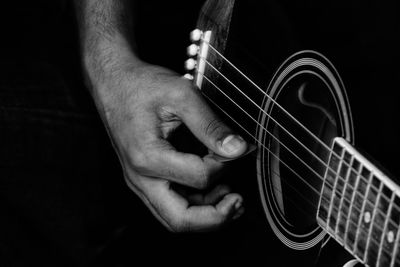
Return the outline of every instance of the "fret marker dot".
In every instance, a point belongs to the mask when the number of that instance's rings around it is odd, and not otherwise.
[[[364,221],[365,223],[369,223],[371,220],[371,213],[369,212],[365,212],[364,217]]]
[[[389,231],[387,234],[387,240],[389,243],[393,243],[394,241],[394,232],[393,231]]]

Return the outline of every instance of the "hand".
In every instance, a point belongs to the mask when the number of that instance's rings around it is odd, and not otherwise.
[[[222,122],[216,116],[208,106],[197,89],[192,86],[191,82],[164,68],[141,63],[141,64],[126,64],[114,69],[112,78],[105,80],[103,85],[95,90],[97,103],[122,164],[127,184],[143,201],[157,218],[171,231],[201,231],[213,229],[240,216],[243,212],[242,197],[235,193],[231,193],[227,186],[220,185],[210,188],[215,185],[217,174],[224,166],[219,157],[232,158],[240,156],[247,150],[247,144],[242,138],[236,135]],[[212,152],[202,158],[197,155],[179,152],[168,142],[168,137],[182,123]],[[211,189],[208,193],[180,194],[171,187],[172,182],[196,189]]]

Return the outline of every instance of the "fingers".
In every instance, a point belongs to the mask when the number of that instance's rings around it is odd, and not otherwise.
[[[187,186],[199,189],[205,189],[216,179],[225,162],[245,154],[248,149],[247,143],[239,136],[233,133],[224,123],[220,121],[200,95],[189,85],[180,81],[174,84],[169,94],[163,96],[164,101],[160,108],[155,109],[157,113],[147,114],[146,120],[136,117],[135,123],[136,129],[135,144],[129,146],[127,161],[140,175],[162,178]],[[196,155],[184,153],[175,150],[165,139],[169,133],[176,125],[174,121],[177,117],[181,119],[197,138],[207,146],[212,153],[202,158]]]
[[[180,106],[178,109],[178,115],[198,139],[211,150],[221,156],[229,158],[234,158],[243,154],[247,149],[247,143],[240,136],[236,134],[218,118],[204,100],[198,91],[194,89],[192,90],[187,89],[184,95],[184,101],[180,101]]]
[[[178,193],[184,196],[188,201],[190,205],[214,205],[220,201],[223,197],[231,192],[229,187],[225,185],[218,185],[215,187],[209,192],[205,194],[201,192],[193,193],[192,193],[185,191],[178,191]]]
[[[212,157],[208,156],[202,158],[196,155],[192,154],[178,152],[165,141],[163,145],[155,144],[148,145],[145,149],[141,149],[145,155],[132,157],[132,164],[137,172],[142,175],[147,176],[162,178],[184,185],[198,189],[205,189],[218,178],[218,172],[222,170],[223,164]],[[162,142],[160,139],[158,142]],[[135,153],[140,153],[136,151]]]
[[[233,220],[240,216],[244,210],[242,206],[242,197],[234,193],[229,193],[222,196],[221,200],[214,204],[190,206],[188,201],[170,188],[170,183],[164,180],[149,178],[145,178],[142,184],[144,193],[147,199],[145,202],[156,217],[168,228],[172,231],[178,232],[195,231],[205,231],[215,229],[223,224]],[[218,191],[222,192],[220,187]]]

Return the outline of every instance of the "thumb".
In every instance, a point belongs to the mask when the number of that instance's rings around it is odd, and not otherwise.
[[[183,103],[182,102],[184,112],[179,115],[183,122],[200,141],[211,150],[218,155],[229,158],[235,158],[240,156],[247,151],[247,143],[242,137],[235,133],[224,123],[223,123],[211,109],[199,93],[194,92],[192,97]]]

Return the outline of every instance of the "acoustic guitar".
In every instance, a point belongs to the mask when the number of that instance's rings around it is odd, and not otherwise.
[[[246,178],[256,181],[257,189],[248,195],[254,200],[254,224],[261,225],[266,237],[260,246],[268,259],[267,266],[345,266],[353,266],[359,263],[369,266],[400,266],[400,188],[392,176],[360,149],[376,152],[376,156],[389,165],[390,170],[396,172],[398,157],[392,155],[396,152],[398,128],[394,119],[399,114],[396,103],[399,99],[395,92],[399,84],[398,52],[394,47],[399,38],[384,32],[396,32],[396,24],[389,19],[395,16],[395,8],[386,3],[385,8],[394,14],[387,14],[388,21],[376,21],[368,11],[379,12],[379,5],[363,9],[356,5],[335,2],[322,4],[317,1],[300,1],[210,0],[203,5],[197,28],[191,34],[192,45],[188,48],[187,77],[193,81],[211,105],[239,131],[257,146],[256,160],[249,160],[250,164],[242,169]],[[356,129],[362,145],[355,147]],[[370,24],[356,19],[371,17]],[[338,248],[342,248],[344,252],[337,255]]]

